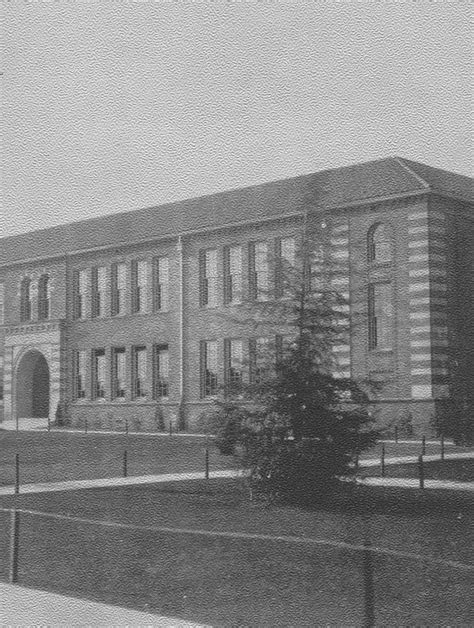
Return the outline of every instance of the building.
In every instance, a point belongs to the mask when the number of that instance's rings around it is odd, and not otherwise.
[[[375,399],[380,421],[389,424],[411,420],[416,430],[426,432],[435,413],[448,412],[454,396],[472,396],[474,364],[474,227],[472,179],[395,157],[145,209],[67,224],[0,240],[0,379],[3,383],[0,417],[5,422],[54,416],[59,403],[74,425],[122,429],[126,419],[131,429],[157,429],[170,421],[190,430],[199,429],[199,420],[224,378],[240,377],[239,364],[255,350],[256,341],[246,323],[234,315],[244,302],[260,299],[260,288],[273,286],[275,256],[292,255],[305,218],[325,227],[327,251],[347,270],[336,279],[341,292],[350,298],[350,313],[359,320],[346,344],[336,348],[343,375],[380,380],[382,386]]]

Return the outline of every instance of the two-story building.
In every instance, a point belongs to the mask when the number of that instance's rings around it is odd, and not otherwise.
[[[426,431],[435,413],[448,412],[454,396],[472,397],[474,362],[474,225],[472,179],[399,158],[389,158],[164,205],[62,225],[0,240],[0,382],[4,382],[0,403],[0,420],[13,423],[54,417],[59,404],[73,425],[120,429],[127,418],[131,429],[158,429],[170,421],[184,429],[199,429],[199,417],[212,401],[220,384],[232,377],[248,377],[252,370],[241,367],[253,360],[260,343],[280,332],[278,320],[258,338],[242,312],[250,304],[272,296],[278,258],[293,259],[303,227],[310,220],[324,230],[326,251],[345,271],[337,275],[337,287],[348,300],[353,324],[348,342],[337,347],[341,375],[380,381],[381,387],[373,399],[380,421],[386,424],[410,419],[417,431]]]

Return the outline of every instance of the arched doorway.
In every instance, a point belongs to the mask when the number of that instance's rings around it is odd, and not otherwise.
[[[21,358],[16,371],[16,383],[15,387],[16,395],[16,414],[18,418],[46,418],[49,416],[50,404],[50,376],[48,364],[43,354],[36,350],[30,350]]]

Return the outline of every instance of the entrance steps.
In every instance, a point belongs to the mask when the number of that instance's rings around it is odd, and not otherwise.
[[[18,425],[18,429],[23,431],[34,430],[40,430],[47,429],[48,425],[48,418],[29,418],[25,417],[27,418],[22,418],[0,422],[0,429],[11,430],[16,430]]]

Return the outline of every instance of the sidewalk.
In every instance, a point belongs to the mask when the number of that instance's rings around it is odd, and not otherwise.
[[[140,485],[180,481],[205,479],[204,472],[195,472],[123,477],[101,478],[84,480],[30,484],[20,485],[20,494],[36,493],[111,487]],[[419,488],[419,480],[410,478],[394,478],[370,477],[357,480],[362,483],[383,486],[395,486],[407,488]],[[425,480],[425,489],[431,489],[458,490],[474,492],[474,482],[459,482],[436,480]],[[209,478],[234,478],[242,476],[242,470],[221,470],[209,472]],[[419,458],[416,456],[391,457],[385,460],[385,465],[416,463]],[[462,452],[445,455],[445,460],[454,459],[467,459],[474,458],[474,451],[469,452]],[[381,462],[377,459],[364,459],[359,462],[359,468],[379,466]],[[0,496],[14,494],[14,486],[0,487]],[[434,461],[439,460],[439,455],[424,456],[424,461]]]
[[[114,606],[102,604],[80,599],[14,585],[0,583],[0,626],[6,626],[109,626],[150,626],[162,628],[206,628],[202,625],[174,618],[164,617]]]

